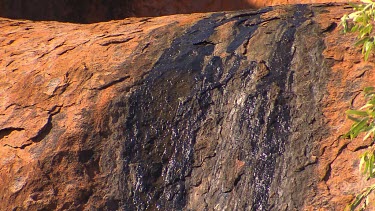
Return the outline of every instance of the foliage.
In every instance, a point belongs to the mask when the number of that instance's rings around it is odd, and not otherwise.
[[[353,139],[357,137],[361,132],[365,132],[366,134],[363,139],[364,140],[365,140],[371,136],[371,134],[375,134],[375,127],[374,123],[375,117],[375,87],[366,87],[363,91],[365,99],[367,100],[366,104],[363,106],[358,110],[347,110],[346,112],[347,116],[350,120],[354,121],[354,123],[349,131],[345,136],[350,138]]]
[[[366,104],[357,110],[347,110],[346,113],[348,118],[354,122],[349,132],[344,136],[352,139],[356,138],[359,134],[364,133],[363,140],[366,140],[372,136],[374,139],[375,133],[375,87],[366,87],[363,91],[366,100]],[[375,149],[370,146],[370,149],[364,153],[361,157],[360,166],[360,171],[369,179],[375,177]],[[360,194],[358,194],[351,204],[348,205],[347,210],[355,210],[361,203],[365,199],[362,209],[367,206],[367,198],[370,193],[375,189],[375,184],[363,190]]]
[[[371,0],[360,0],[365,4],[354,5],[356,4],[351,4],[355,12],[348,15],[347,14],[342,17],[340,25],[342,25],[345,33],[348,32],[353,32],[358,34],[357,39],[356,46],[362,46],[362,54],[364,55],[364,59],[367,61],[370,54],[372,50],[374,50],[375,41],[375,37],[372,32],[373,32],[373,24],[375,20],[375,3]]]
[[[367,207],[367,206],[369,202],[367,199],[368,195],[375,189],[375,184],[371,186],[364,189],[361,193],[357,195],[353,202],[347,206],[345,210],[352,211],[356,209],[361,203],[364,199],[365,201],[360,209],[363,210]]]
[[[361,46],[365,61],[367,61],[371,52],[375,51],[375,37],[373,34],[373,27],[375,20],[375,3],[371,0],[360,0],[365,4],[354,5],[356,4],[351,4],[354,10],[351,14],[342,16],[340,24],[344,29],[344,33],[350,32],[357,34],[357,40],[355,44],[357,46]],[[363,141],[371,137],[374,141],[375,133],[375,87],[367,87],[363,90],[367,103],[358,110],[347,110],[346,113],[348,118],[354,122],[347,134],[344,136],[351,139],[357,138],[358,135],[364,133]],[[368,179],[375,178],[375,148],[371,146],[368,151],[362,154],[359,169]],[[360,210],[364,210],[368,204],[368,196],[375,188],[375,184],[366,188],[359,194],[355,198],[347,207],[346,210],[354,211],[361,204]]]

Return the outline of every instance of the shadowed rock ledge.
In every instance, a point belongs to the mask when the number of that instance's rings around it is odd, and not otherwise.
[[[0,0],[0,17],[34,20],[44,20],[80,23],[89,23],[106,21],[131,17],[144,17],[168,15],[186,13],[211,12],[259,8],[267,6],[286,4],[307,3],[342,2],[349,2],[346,0],[177,0],[111,0],[102,1],[94,0],[85,0],[75,1],[67,0],[63,1],[59,0]]]
[[[349,126],[345,121],[344,111],[362,100],[357,96],[362,87],[374,80],[372,62],[362,63],[359,50],[351,46],[355,37],[341,35],[337,23],[342,14],[350,10],[341,5],[323,4],[319,5],[294,5],[244,11],[170,16],[154,18],[136,18],[85,25],[50,22],[37,22],[0,19],[0,144],[0,210],[316,210],[341,210],[369,181],[363,181],[357,169],[358,159],[366,143],[355,144],[339,137]]]

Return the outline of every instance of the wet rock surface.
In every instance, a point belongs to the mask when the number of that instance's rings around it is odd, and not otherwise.
[[[293,5],[243,11],[185,15],[153,18],[136,18],[85,25],[51,22],[35,22],[0,19],[0,75],[0,182],[0,210],[316,210],[340,210],[371,181],[361,181],[361,175],[355,169],[358,156],[364,149],[365,143],[359,146],[340,138],[351,123],[344,124],[346,109],[362,101],[357,96],[361,88],[373,80],[371,73],[374,64],[362,62],[359,50],[351,46],[354,36],[341,36],[337,23],[342,15],[350,9],[330,4],[315,5]]]

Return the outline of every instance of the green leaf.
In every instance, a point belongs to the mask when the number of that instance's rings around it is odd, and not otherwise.
[[[346,111],[346,114],[351,115],[364,116],[364,117],[368,116],[368,113],[366,111],[354,110],[353,110],[350,109]]]
[[[361,0],[361,2],[363,2],[367,4],[370,4],[375,3],[373,1],[369,0]]]
[[[372,106],[373,105],[366,103],[368,104],[366,104],[359,109],[361,110],[368,109],[368,108]]]
[[[371,3],[369,3],[364,7],[363,7],[362,11],[365,11],[371,8],[373,2],[371,0]]]
[[[371,52],[367,50],[365,53],[364,58],[365,61],[367,61],[370,53]]]
[[[354,22],[362,22],[363,24],[364,20],[364,16],[357,14],[356,14],[352,16],[349,15],[349,17],[351,20],[352,18]],[[359,25],[359,29],[363,28],[363,26]]]
[[[369,164],[369,177],[372,178],[374,177],[374,155],[372,154],[370,155]]]
[[[363,90],[364,93],[366,93],[370,92],[375,91],[375,87],[365,87]]]
[[[365,38],[359,39],[355,44],[355,46],[359,46],[362,45],[370,39],[371,38],[366,37]]]
[[[375,111],[370,111],[369,109],[368,113],[370,117],[375,118]]]
[[[365,87],[363,91],[365,95],[365,96],[369,96],[370,95],[375,94],[375,87]]]
[[[352,203],[349,204],[346,209],[352,211],[354,211],[361,203],[363,199],[364,199],[375,189],[375,185],[371,185],[373,186],[368,187],[361,191],[361,193],[356,196],[352,202]]]
[[[375,127],[373,126],[372,126],[363,139],[363,141],[364,141],[369,138],[372,133],[373,135],[375,131]]]
[[[373,42],[368,42],[370,41],[366,42],[365,43],[363,47],[365,52],[364,60],[367,61],[369,56],[369,54],[370,54],[374,44]]]
[[[375,98],[375,92],[371,92],[369,93],[368,93],[364,95],[366,99],[371,98]]]
[[[373,47],[374,43],[370,41],[366,42],[365,45],[366,51],[371,51],[372,47]]]
[[[366,156],[362,155],[360,161],[359,167],[360,173],[361,171],[364,175],[366,171],[366,164],[365,157]]]
[[[369,168],[369,160],[367,154],[369,153],[366,152],[363,157],[363,161],[365,165],[363,172],[363,174],[366,174],[368,172]]]
[[[366,52],[366,47],[365,46],[367,42],[363,44],[365,45],[362,46],[362,54],[364,55]],[[366,59],[365,60],[366,62]]]
[[[365,36],[369,35],[372,31],[372,27],[373,28],[371,24],[368,24],[364,29],[364,33],[363,31],[364,35]],[[373,44],[372,41],[371,43]]]
[[[367,105],[375,105],[375,98],[370,100],[367,102]]]
[[[349,132],[349,135],[351,139],[356,138],[361,131],[364,130],[367,124],[367,122],[369,118],[367,117],[363,119],[359,122],[354,124]]]
[[[344,33],[351,32],[356,34],[356,39],[355,46],[361,46],[362,54],[365,61],[367,61],[375,48],[375,38],[373,30],[375,21],[375,2],[372,0],[361,0],[364,4],[353,4],[349,3],[353,8],[353,12],[342,17],[340,23],[343,27]],[[375,87],[365,87],[363,91],[366,102],[359,110],[347,110],[346,114],[349,120],[354,121],[349,131],[344,136],[354,140],[360,133],[364,133],[363,141],[371,137],[375,138]],[[366,175],[367,178],[375,178],[375,151],[371,145],[371,151],[368,151],[363,154],[360,159],[360,163],[359,167],[361,172]],[[345,210],[354,210],[357,208],[361,210],[365,210],[369,202],[368,196],[375,188],[375,184],[365,189],[359,194],[355,198],[347,207]]]
[[[354,25],[350,30],[350,32],[354,32],[359,31],[360,25]]]
[[[361,13],[361,11],[357,11],[357,12],[352,13],[348,15],[349,20],[350,19],[353,19],[355,22],[356,17],[357,19]]]
[[[361,120],[361,119],[353,117],[354,116],[348,115],[347,114],[348,119],[349,119],[355,122],[360,122]]]

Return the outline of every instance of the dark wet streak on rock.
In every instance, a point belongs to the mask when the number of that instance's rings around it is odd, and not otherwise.
[[[118,125],[120,131],[114,132],[113,139],[123,140],[122,167],[122,173],[121,180],[131,180],[131,184],[138,184],[134,187],[123,187],[120,191],[129,193],[125,203],[118,205],[124,209],[182,209],[186,204],[186,195],[185,178],[191,174],[192,162],[196,133],[200,128],[201,122],[205,119],[207,110],[212,103],[210,90],[224,86],[238,70],[238,61],[246,59],[238,55],[232,54],[224,61],[234,61],[233,66],[228,74],[223,78],[223,62],[220,57],[212,56],[214,45],[199,45],[195,43],[209,43],[208,39],[214,32],[216,27],[233,20],[223,18],[223,14],[216,14],[208,19],[203,20],[188,30],[185,35],[173,41],[171,48],[164,53],[148,76],[144,79],[144,83],[128,98],[119,98],[110,109],[110,113],[113,113],[112,124]],[[239,32],[227,51],[233,51],[256,30],[257,26],[247,27],[241,26]],[[205,57],[212,57],[207,66],[203,68]],[[241,22],[249,17],[238,17],[236,21]],[[259,19],[259,15],[255,15],[253,18]]]
[[[103,158],[103,171],[111,171],[112,175],[108,177],[108,206],[124,210],[183,210],[188,206],[195,209],[206,209],[210,207],[237,209],[269,210],[270,189],[277,166],[277,160],[282,156],[290,138],[290,111],[293,106],[290,101],[294,96],[291,89],[293,82],[293,72],[291,64],[295,51],[293,47],[296,31],[311,12],[307,6],[298,5],[289,9],[290,16],[284,19],[272,19],[283,32],[279,37],[280,41],[271,50],[271,56],[265,62],[241,54],[238,49],[249,41],[258,28],[257,24],[246,23],[262,23],[261,14],[272,10],[267,8],[249,16],[239,16],[225,17],[225,13],[217,13],[206,19],[201,20],[172,42],[171,47],[163,53],[152,69],[132,91],[114,99],[108,109],[109,119],[107,136],[111,146],[117,148],[115,154],[109,146],[102,154],[110,154]],[[218,27],[234,21],[232,39],[225,48],[226,55],[222,57],[213,55],[217,44],[211,40]],[[199,200],[190,204],[188,196],[194,187],[199,188],[204,178],[208,187]],[[199,138],[208,138],[208,143],[197,142]],[[224,123],[233,116],[235,122]],[[242,192],[247,192],[246,198],[240,198]],[[234,100],[239,102],[245,99],[243,103],[229,102]],[[217,135],[213,130],[220,130]],[[224,168],[219,167],[223,161]]]
[[[292,20],[288,19],[280,22],[282,26],[287,28],[276,47],[267,65],[270,69],[268,76],[263,78],[257,85],[256,92],[248,97],[247,103],[247,108],[243,115],[244,121],[249,121],[248,130],[254,138],[249,140],[252,146],[251,153],[252,157],[250,162],[253,169],[253,197],[252,210],[268,210],[268,201],[270,186],[274,174],[276,159],[283,154],[285,145],[289,138],[290,132],[290,106],[291,93],[290,86],[293,82],[293,76],[288,78],[289,72],[294,72],[290,68],[294,53],[292,47],[296,30],[303,22],[307,20],[304,16],[309,10],[306,5],[297,5]]]

